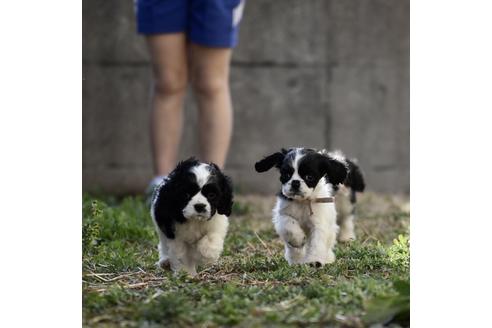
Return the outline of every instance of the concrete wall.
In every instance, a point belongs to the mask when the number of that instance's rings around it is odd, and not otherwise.
[[[245,192],[273,192],[278,188],[277,175],[273,172],[260,175],[254,172],[253,165],[256,160],[282,147],[300,145],[341,149],[350,156],[357,157],[366,175],[369,189],[384,192],[409,193],[409,0],[248,0],[241,27],[240,42],[233,55],[231,82],[235,116],[233,141],[226,170],[233,178],[238,190]],[[132,1],[110,0],[83,0],[83,180],[84,190],[123,193],[143,191],[152,174],[148,126],[149,122],[150,68],[144,40],[136,34]],[[196,154],[196,107],[190,94],[184,111],[188,122],[184,135],[181,158]]]

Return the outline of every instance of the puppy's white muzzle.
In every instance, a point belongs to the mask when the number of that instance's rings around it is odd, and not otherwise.
[[[292,183],[292,180],[282,185],[282,191],[283,195],[289,198],[300,200],[305,200],[311,194],[312,190],[301,180],[298,187],[293,187],[291,181]]]
[[[211,216],[211,207],[207,199],[201,193],[197,193],[197,194],[193,196],[183,210],[183,216],[188,219],[194,219],[204,221],[209,220]]]

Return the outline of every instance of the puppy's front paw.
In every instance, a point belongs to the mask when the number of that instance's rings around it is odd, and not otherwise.
[[[306,238],[305,239],[305,235],[297,234],[294,233],[290,231],[287,231],[284,236],[285,238],[286,243],[291,247],[296,248],[301,248],[304,246]]]
[[[171,269],[171,265],[169,259],[165,258],[161,258],[163,259],[158,259],[160,260],[156,262],[155,265],[159,268],[168,270]]]
[[[221,248],[214,244],[209,241],[208,238],[202,238],[198,243],[197,247],[199,252],[206,262],[215,262],[219,257],[222,250]]]
[[[335,254],[334,254],[333,250],[330,249],[328,252],[326,264],[329,264],[334,262],[336,258]]]
[[[318,257],[319,258],[313,258],[309,257],[305,259],[304,263],[305,263],[312,267],[319,268],[323,266],[328,263],[326,258],[322,258]]]
[[[356,238],[354,231],[349,229],[341,229],[339,234],[338,236],[338,240],[341,242],[349,242],[355,240]]]
[[[188,274],[189,275],[192,277],[195,277],[197,274],[196,268],[194,266],[192,267],[186,268],[186,270],[185,270]]]
[[[319,268],[323,266],[324,265],[320,262],[316,262],[318,261],[309,263],[307,264],[312,267]]]
[[[191,277],[195,277],[197,274],[196,268],[194,266],[192,267],[184,267],[173,269],[173,274],[175,277],[179,277],[183,275],[184,274],[188,275]]]
[[[321,267],[326,264],[329,264],[334,262],[336,258],[334,252],[331,250],[327,250],[329,251],[325,254],[314,255],[308,256],[306,257],[305,262],[311,266],[316,267]]]
[[[303,239],[301,242],[300,242],[289,240],[291,241],[287,241],[288,246],[292,247],[293,248],[302,248],[304,246],[305,242]]]

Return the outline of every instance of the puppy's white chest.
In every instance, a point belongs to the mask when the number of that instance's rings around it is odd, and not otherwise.
[[[206,230],[207,222],[205,221],[187,220],[189,221],[183,224],[177,224],[176,229],[176,236],[185,242],[191,244],[195,243],[203,237],[206,233],[207,229]]]
[[[306,204],[291,202],[293,203],[288,204],[282,211],[282,215],[283,214],[287,215],[295,219],[302,225],[308,225],[309,223],[310,213],[309,208]]]
[[[276,216],[287,216],[297,221],[299,225],[306,233],[313,229],[314,226],[322,225],[326,224],[331,225],[336,219],[336,213],[334,203],[318,203],[312,202],[310,205],[305,202],[289,202],[279,199],[275,210],[274,221]]]
[[[287,216],[297,221],[299,225],[306,233],[311,230],[312,226],[310,210],[307,204],[295,202],[286,202],[283,200],[279,200],[275,209],[276,215],[274,215],[274,224],[276,220],[276,217],[280,217]]]

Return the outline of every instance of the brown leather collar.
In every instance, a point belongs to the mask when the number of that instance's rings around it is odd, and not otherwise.
[[[334,203],[335,201],[335,197],[319,197],[321,198],[317,198],[310,200],[300,201],[307,203],[309,208],[310,214],[311,215],[313,215],[312,204],[313,203]]]
[[[322,197],[320,198],[316,198],[311,202],[320,203],[333,203],[335,201],[335,197]]]
[[[289,201],[295,202],[306,203],[307,203],[308,206],[310,211],[310,215],[314,214],[312,208],[311,204],[314,203],[334,203],[335,201],[335,197],[321,197],[313,199],[303,200],[297,200],[292,198],[286,197],[283,193],[279,192],[278,196]]]

